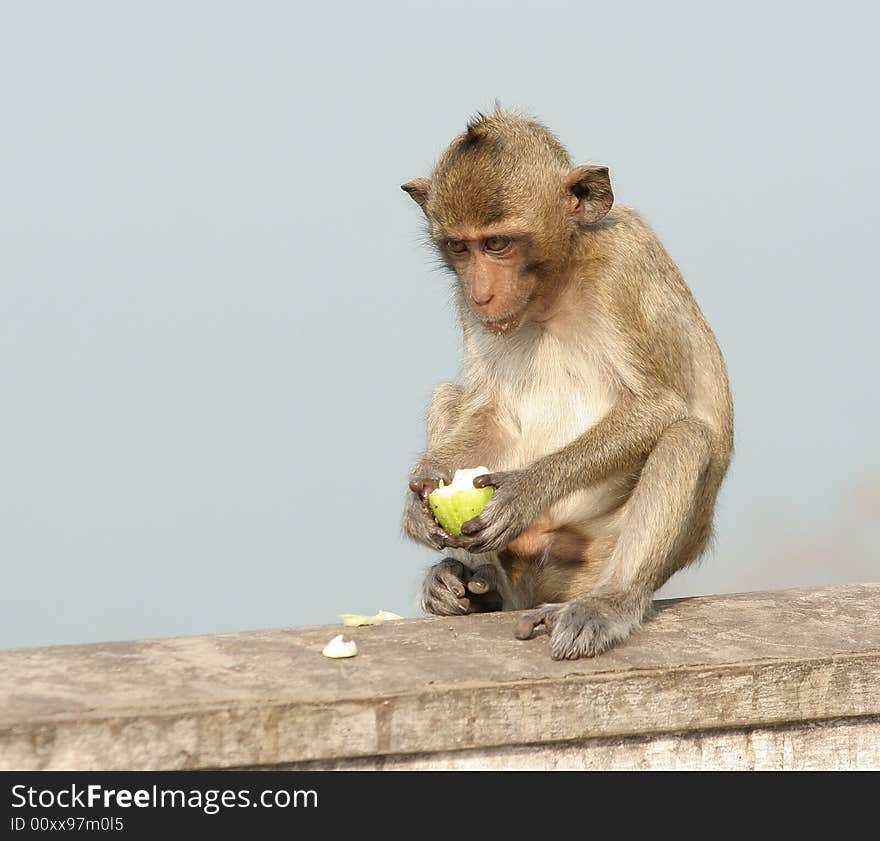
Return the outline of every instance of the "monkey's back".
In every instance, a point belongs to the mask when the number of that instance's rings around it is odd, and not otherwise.
[[[653,230],[635,209],[616,205],[588,240],[604,255],[590,279],[595,286],[594,293],[602,299],[600,307],[611,314],[614,329],[625,335],[627,344],[634,349],[633,360],[619,360],[619,367],[629,387],[636,388],[647,378],[661,381],[684,399],[693,416],[706,423],[715,434],[718,456],[728,460],[733,447],[733,407],[726,364],[716,338],[680,270]]]

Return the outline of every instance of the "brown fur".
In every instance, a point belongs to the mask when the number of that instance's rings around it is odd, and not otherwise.
[[[409,502],[403,527],[410,536],[439,548],[471,569],[491,563],[499,570],[497,588],[506,609],[548,603],[517,629],[521,636],[539,623],[548,624],[553,657],[589,656],[627,637],[649,611],[652,593],[677,570],[700,556],[710,539],[715,500],[733,449],[732,406],[725,365],[713,335],[669,254],[635,211],[615,205],[607,168],[588,165],[574,167],[558,140],[535,120],[499,111],[474,123],[444,151],[431,179],[420,179],[403,186],[423,208],[436,244],[459,279],[457,299],[464,340],[464,383],[439,386],[428,416],[428,448],[412,476],[450,479],[455,469],[487,464],[496,493],[482,515],[464,526],[461,540],[428,532],[423,503]],[[511,239],[503,254],[488,250],[489,236]],[[423,604],[433,611],[436,581],[429,575]],[[458,601],[462,613],[477,608],[472,595]],[[466,244],[464,253],[452,253],[449,241]]]

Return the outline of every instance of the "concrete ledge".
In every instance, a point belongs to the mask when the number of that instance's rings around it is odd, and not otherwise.
[[[174,639],[0,651],[0,769],[163,769],[252,767],[337,768],[880,767],[880,583],[659,602],[657,617],[625,645],[594,660],[555,663],[548,656],[546,635],[523,643],[511,636],[516,614],[415,620],[350,630],[362,653],[350,661],[330,661],[320,655],[321,648],[341,628],[325,626]]]
[[[764,728],[689,732],[587,740],[447,752],[425,755],[393,755],[354,759],[300,763],[280,766],[287,770],[512,770],[787,770],[880,768],[880,719],[848,719]]]

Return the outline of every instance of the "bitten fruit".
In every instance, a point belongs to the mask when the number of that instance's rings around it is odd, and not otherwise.
[[[490,473],[488,468],[481,466],[473,469],[457,469],[450,485],[444,485],[441,479],[441,485],[429,495],[428,500],[433,513],[438,522],[447,533],[455,537],[460,537],[462,524],[479,515],[493,496],[495,490],[491,486],[483,488],[474,488],[473,478]]]

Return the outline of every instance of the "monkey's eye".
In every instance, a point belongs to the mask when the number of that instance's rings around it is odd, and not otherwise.
[[[509,245],[511,241],[510,237],[502,236],[494,236],[486,239],[485,244],[484,243],[486,250],[493,252],[501,252]]]
[[[462,241],[458,240],[448,240],[446,244],[447,249],[451,252],[456,254],[460,254],[465,252],[467,248],[466,244]]]

